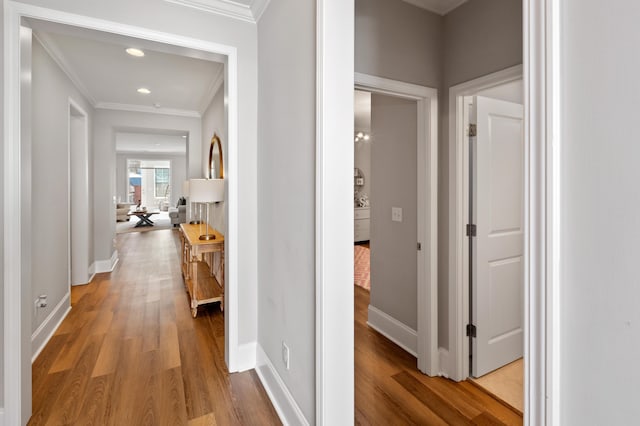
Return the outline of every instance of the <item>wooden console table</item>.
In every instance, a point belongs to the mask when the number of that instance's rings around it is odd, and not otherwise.
[[[189,224],[180,224],[181,256],[182,272],[186,287],[190,297],[190,304],[192,316],[196,318],[198,306],[209,303],[220,302],[220,309],[224,309],[224,237],[216,230],[209,227],[209,234],[215,235],[215,239],[205,241],[198,238],[204,230],[205,225]],[[213,268],[213,254],[217,252],[221,253],[221,279],[219,283],[212,272],[206,265],[204,257],[207,253],[210,257],[209,263]]]

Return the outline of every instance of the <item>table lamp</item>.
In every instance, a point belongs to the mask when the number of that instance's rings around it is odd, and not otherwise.
[[[209,229],[208,223],[209,215],[209,205],[213,203],[219,202],[224,200],[225,191],[224,188],[224,179],[190,179],[190,196],[191,202],[198,203],[202,203],[206,205],[206,219],[204,222],[206,226],[206,234],[199,237],[200,240],[210,240],[215,239],[215,235],[210,235],[208,231]]]

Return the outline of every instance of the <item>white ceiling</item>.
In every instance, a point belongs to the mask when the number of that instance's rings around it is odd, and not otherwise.
[[[440,15],[445,15],[469,0],[402,0],[413,5],[430,11],[436,13]]]
[[[121,153],[157,153],[180,154],[186,154],[187,139],[177,134],[159,134],[147,133],[125,132],[118,132],[116,135],[116,152]]]
[[[222,83],[223,77],[223,67],[218,58],[202,53],[132,38],[38,21],[33,21],[34,33],[49,53],[96,108],[154,112],[197,117],[201,115]],[[128,47],[141,48],[146,54],[140,58],[129,56],[124,50]],[[147,88],[152,92],[147,95],[136,92],[139,87]]]

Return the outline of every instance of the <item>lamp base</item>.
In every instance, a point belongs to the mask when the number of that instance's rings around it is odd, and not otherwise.
[[[200,235],[199,238],[199,240],[203,240],[207,241],[216,239],[216,236],[214,235]]]
[[[195,221],[191,221],[188,223],[193,224],[201,224],[204,222],[197,220],[193,220]]]

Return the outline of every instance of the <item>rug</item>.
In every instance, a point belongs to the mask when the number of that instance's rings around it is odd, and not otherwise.
[[[154,226],[145,226],[136,228],[135,225],[138,221],[138,218],[134,216],[131,216],[129,221],[125,222],[116,222],[116,234],[119,234],[131,232],[143,232],[159,230],[164,229],[168,229],[173,228],[173,226],[167,212],[160,212],[159,214],[153,215],[150,219],[154,222]]]
[[[359,245],[354,245],[354,284],[370,291],[370,249],[367,247]]]

